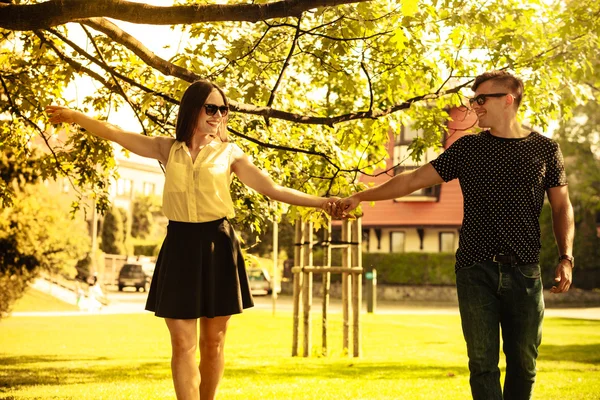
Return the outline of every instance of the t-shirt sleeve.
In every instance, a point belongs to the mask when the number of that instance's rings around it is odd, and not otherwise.
[[[434,168],[445,182],[447,182],[460,177],[461,173],[461,168],[463,164],[463,156],[465,145],[465,136],[457,140],[439,156],[434,160],[430,162]]]
[[[544,189],[546,190],[553,187],[562,186],[569,184],[568,183],[564,165],[564,159],[558,143],[553,142],[550,159],[548,160],[545,178],[544,179]]]

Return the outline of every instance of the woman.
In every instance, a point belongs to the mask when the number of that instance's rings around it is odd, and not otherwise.
[[[176,126],[176,139],[161,137],[151,137],[125,132],[107,123],[95,120],[77,111],[57,106],[46,107],[52,123],[75,123],[97,136],[114,142],[139,155],[156,159],[166,166],[166,174],[163,198],[163,211],[169,222],[167,233],[158,258],[147,301],[146,308],[165,320],[171,336],[172,352],[171,366],[177,399],[214,399],[217,387],[224,371],[224,341],[230,317],[253,305],[240,246],[228,219],[235,215],[229,189],[232,171],[246,185],[272,199],[295,205],[327,209],[335,200],[310,195],[276,185],[268,175],[256,167],[236,144],[228,143],[226,125],[229,108],[227,98],[220,88],[208,81],[198,81],[189,86],[182,98]],[[200,366],[196,366],[197,333],[198,319],[200,327]]]

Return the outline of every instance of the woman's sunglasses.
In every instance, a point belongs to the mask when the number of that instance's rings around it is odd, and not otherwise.
[[[469,103],[472,107],[473,103],[477,103],[480,106],[484,105],[488,97],[502,97],[507,95],[509,93],[492,93],[490,94],[481,94],[473,98],[469,98]]]
[[[206,104],[204,105],[206,113],[209,116],[213,116],[219,111],[223,117],[227,115],[229,111],[229,107],[225,105],[223,106],[219,106],[212,104]]]

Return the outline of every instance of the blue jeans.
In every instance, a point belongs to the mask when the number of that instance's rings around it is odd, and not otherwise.
[[[540,269],[539,264],[513,265],[488,261],[459,269],[456,274],[457,289],[462,326],[468,352],[471,390],[474,400],[520,400],[531,399],[536,373],[536,360],[541,339],[544,304]],[[499,326],[502,330],[503,348],[506,358],[506,371],[504,385],[504,395],[500,385],[499,354],[500,339]]]

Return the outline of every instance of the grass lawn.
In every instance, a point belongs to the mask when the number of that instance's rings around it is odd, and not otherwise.
[[[51,295],[32,288],[29,288],[21,298],[15,302],[12,311],[17,312],[25,311],[30,312],[57,311],[77,311],[80,309],[75,305],[67,303]]]
[[[318,357],[320,338],[318,315],[314,322],[314,358],[291,358],[291,313],[282,311],[274,318],[269,311],[251,310],[231,319],[226,348],[227,365],[219,399],[336,399],[386,399],[470,399],[466,353],[458,315],[363,315],[363,358],[354,359],[343,356],[341,346],[341,314],[332,314],[330,320],[330,356]],[[170,373],[170,351],[168,333],[163,321],[148,314],[66,317],[11,317],[0,321],[0,399],[174,399]],[[535,392],[535,399],[600,399],[600,321],[547,318],[544,327],[544,338],[540,353],[538,381]]]

